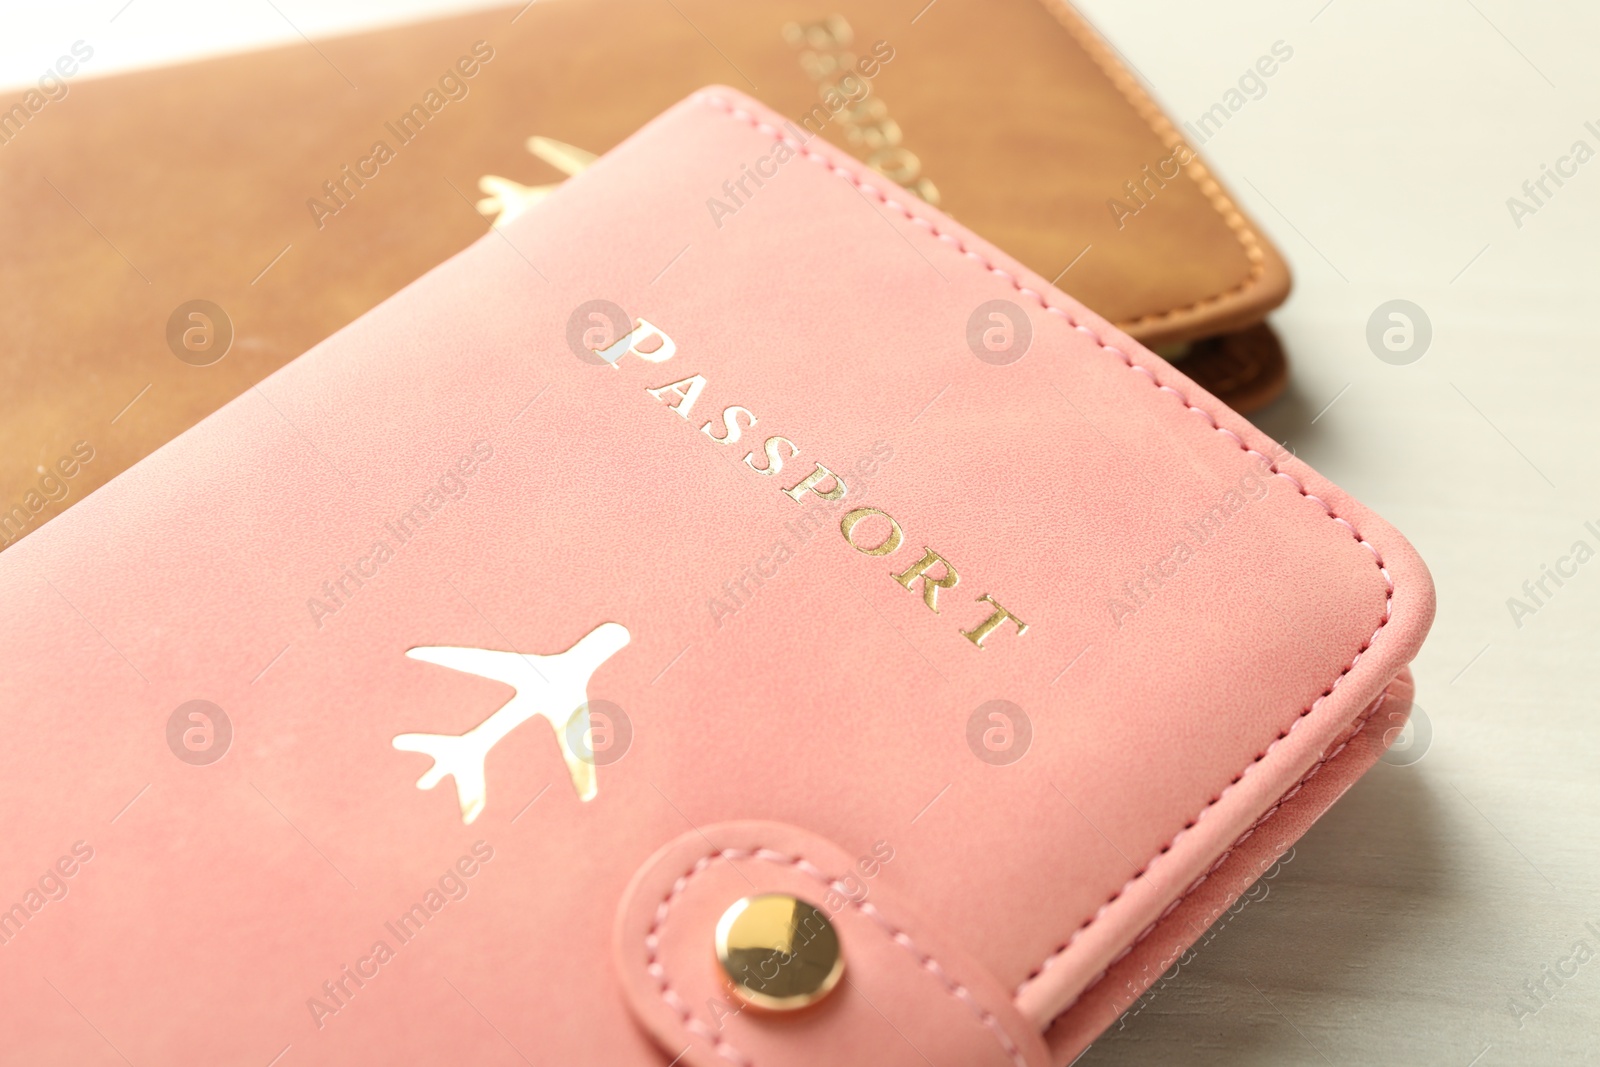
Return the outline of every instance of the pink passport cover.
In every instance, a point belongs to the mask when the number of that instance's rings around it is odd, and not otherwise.
[[[1070,1060],[1383,750],[1377,720],[1403,721],[1411,660],[1432,618],[1426,568],[1392,528],[1109,324],[950,220],[734,91],[715,88],[676,105],[504,232],[491,233],[0,556],[5,725],[0,946],[5,1063],[820,1063],[1040,1064]],[[845,948],[847,982],[821,1005],[792,1017],[738,1010],[717,981],[710,931],[723,907],[753,890],[792,890],[831,911]],[[626,755],[569,767],[557,732],[543,718],[506,731],[483,762],[481,810],[463,811],[470,780],[417,788],[444,742],[397,743],[402,734],[463,735],[544,684],[609,713]],[[1008,365],[977,359],[966,338],[974,308],[999,299],[1026,310],[1032,345]],[[1012,701],[1032,724],[1027,753],[1011,764],[975,756],[968,722],[990,700]],[[608,299],[652,326],[599,357],[611,336],[569,330],[575,308]],[[532,654],[526,686],[451,668],[441,646]],[[200,698],[227,715],[187,749],[180,706]],[[752,168],[734,214],[707,208]],[[783,470],[758,473],[771,438]],[[998,604],[1011,613],[975,644]]]

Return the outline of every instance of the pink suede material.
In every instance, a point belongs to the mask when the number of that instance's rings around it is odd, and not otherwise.
[[[778,117],[720,88],[672,108],[507,230],[489,235],[0,556],[0,695],[9,733],[0,761],[0,895],[7,903],[77,840],[96,855],[0,949],[9,1061],[170,1062],[282,1062],[668,1062],[642,1027],[635,979],[612,966],[611,920],[636,872],[685,831],[739,819],[786,824],[857,857],[882,839],[896,851],[872,889],[940,950],[981,968],[1041,1033],[1325,754],[1413,656],[1433,616],[1425,567],[1393,529],[1135,343],[950,220],[813,140],[730,215],[715,219],[706,201],[775,146]],[[595,670],[587,695],[624,708],[634,732],[626,757],[597,768],[598,796],[580,801],[548,726],[530,721],[489,754],[484,814],[465,827],[451,781],[419,791],[427,757],[391,747],[401,732],[466,732],[512,696],[507,685],[406,657],[424,644],[558,654],[604,621],[627,626],[632,641]],[[625,355],[614,368],[576,358],[565,339],[575,307],[608,299],[670,334],[677,353],[660,364]],[[311,1004],[480,840],[494,857],[329,1015]],[[1265,494],[1244,503],[1133,611],[1112,603],[1265,461]],[[226,757],[204,768],[175,759],[165,735],[174,708],[198,697],[224,707],[236,732]],[[1009,767],[980,761],[966,743],[974,709],[998,697],[1021,705],[1033,724],[1032,748]],[[999,298],[1025,309],[1034,337],[1026,356],[1003,367],[976,359],[965,338],[973,309]],[[873,965],[903,1018],[967,1042],[939,984],[909,982],[886,957]],[[904,528],[904,546],[882,558],[859,553],[839,534],[840,515],[860,505],[884,509]],[[895,580],[927,547],[961,573],[933,611]],[[839,506],[783,494],[820,460],[851,484]],[[800,446],[778,477],[756,475],[741,458],[773,434]],[[995,630],[981,650],[961,635],[986,616],[986,592],[1029,624]],[[708,382],[689,419],[648,391],[699,374]],[[737,445],[711,440],[730,404],[760,417]],[[330,613],[311,609],[347,567],[364,573]],[[484,441],[460,494],[427,495]],[[1108,1018],[1068,1015],[1058,1054]],[[403,544],[388,527],[421,501],[424,514]],[[742,581],[736,611],[715,615],[712,602]]]
[[[735,823],[689,831],[665,847],[640,870],[619,907],[613,948],[630,1003],[670,1057],[695,1067],[833,1063],[928,1063],[958,1067],[1043,1067],[1052,1061],[1039,1032],[1013,1008],[1008,991],[942,933],[919,918],[878,879],[895,862],[886,841],[858,857],[797,828],[765,823]],[[840,985],[822,1003],[789,1015],[742,1007],[729,993],[705,935],[732,901],[759,893],[788,893],[813,904],[829,916],[845,949],[846,969]]]
[[[1414,687],[1407,667],[1282,798],[1259,817],[1249,830],[1179,897],[1156,923],[1139,934],[1123,956],[1091,982],[1075,1003],[1055,1020],[1046,1036],[1056,1063],[1071,1063],[1100,1033],[1117,1023],[1126,1012],[1136,1014],[1139,999],[1151,985],[1178,966],[1195,942],[1259,879],[1268,876],[1272,868],[1321,815],[1377,761],[1408,720]]]

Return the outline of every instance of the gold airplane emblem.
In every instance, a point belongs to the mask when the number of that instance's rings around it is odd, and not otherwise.
[[[497,175],[485,175],[479,179],[479,190],[487,195],[476,203],[477,211],[493,220],[491,228],[502,228],[561,186],[559,182],[535,186],[525,185]],[[527,139],[526,146],[531,153],[570,177],[584,170],[596,160],[597,155],[572,145],[541,136],[534,136]]]
[[[591,801],[598,793],[594,752],[582,749],[589,744],[590,716],[587,689],[592,675],[604,662],[630,642],[630,632],[621,624],[605,621],[564,652],[555,654],[531,654],[466,647],[424,646],[408,649],[405,654],[410,658],[500,682],[512,688],[513,696],[476,726],[460,735],[407,732],[392,739],[394,749],[430,755],[435,761],[417,782],[418,789],[431,790],[446,777],[454,778],[463,823],[471,824],[485,808],[487,797],[486,764],[490,751],[529,718],[543,718],[552,728],[580,801]]]

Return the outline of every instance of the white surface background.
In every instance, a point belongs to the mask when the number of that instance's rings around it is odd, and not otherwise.
[[[1122,1029],[1112,1029],[1081,1064],[1422,1064],[1446,1067],[1600,1062],[1600,957],[1587,963],[1520,1025],[1507,1005],[1581,939],[1600,954],[1600,853],[1600,731],[1593,695],[1600,686],[1600,558],[1589,563],[1518,629],[1505,603],[1580,538],[1600,549],[1584,520],[1599,521],[1600,158],[1590,162],[1518,229],[1505,201],[1580,138],[1600,150],[1584,121],[1600,122],[1600,4],[1496,0],[1234,0],[1224,5],[1162,0],[1084,0],[1082,5],[1179,120],[1195,120],[1281,39],[1295,56],[1203,149],[1216,170],[1285,252],[1297,276],[1293,298],[1274,317],[1295,365],[1291,393],[1256,421],[1405,532],[1433,568],[1440,615],[1415,667],[1432,743],[1415,765],[1380,765],[1307,836],[1259,900],[1238,911]],[[424,0],[239,0],[235,3],[107,0],[7,10],[0,45],[0,85],[25,85],[79,38],[97,50],[83,77],[485,5]],[[1418,363],[1394,367],[1376,359],[1364,340],[1368,315],[1393,297],[1417,302],[1433,321],[1433,344]]]

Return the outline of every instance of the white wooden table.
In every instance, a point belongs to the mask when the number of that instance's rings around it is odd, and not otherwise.
[[[1421,1064],[1442,1066],[1600,1063],[1600,554],[1558,587],[1517,621],[1506,603],[1560,560],[1580,538],[1600,553],[1600,466],[1600,68],[1600,8],[1576,2],[1317,0],[1235,0],[1223,6],[1164,0],[1085,0],[1085,9],[1179,119],[1198,120],[1276,40],[1295,49],[1258,99],[1248,98],[1201,150],[1292,262],[1295,293],[1273,319],[1292,353],[1293,391],[1256,421],[1397,526],[1419,549],[1437,581],[1439,616],[1416,664],[1419,704],[1433,731],[1425,756],[1410,766],[1380,765],[1308,834],[1260,901],[1244,908],[1123,1028],[1100,1039],[1080,1064]],[[1392,298],[1417,303],[1432,322],[1432,344],[1416,362],[1393,366],[1375,357],[1365,337],[1369,315]],[[1573,175],[1536,205],[1521,188],[1583,139],[1597,155]],[[1536,1002],[1526,986],[1557,965],[1577,972]],[[1561,963],[1580,939],[1597,958]],[[1536,209],[1514,220],[1506,200],[1515,195]]]

